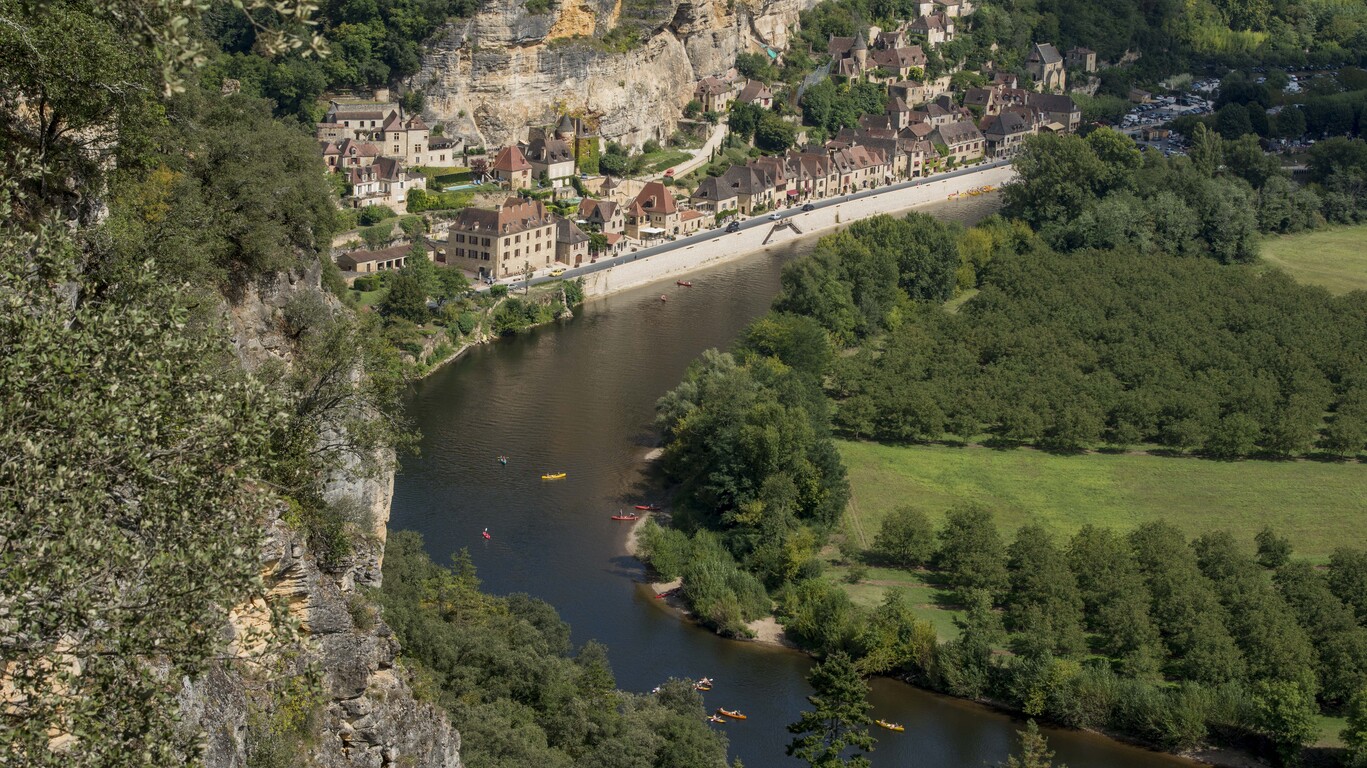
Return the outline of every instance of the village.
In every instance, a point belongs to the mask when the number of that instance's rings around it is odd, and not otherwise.
[[[712,229],[736,228],[741,219],[807,206],[813,202],[1009,159],[1028,137],[1042,132],[1069,133],[1078,130],[1082,111],[1068,92],[1069,73],[1084,80],[1097,69],[1096,53],[1080,47],[1062,53],[1050,43],[1032,44],[1023,71],[996,71],[990,62],[974,73],[949,63],[937,77],[928,76],[928,52],[955,41],[959,27],[970,23],[974,8],[969,0],[923,0],[915,4],[919,16],[888,29],[869,27],[850,37],[830,36],[826,50],[809,52],[823,63],[789,98],[788,110],[776,103],[775,85],[739,74],[737,67],[698,80],[691,94],[680,94],[682,126],[692,126],[695,148],[660,152],[671,167],[602,168],[630,151],[603,139],[593,113],[559,114],[552,124],[527,126],[525,139],[496,148],[474,147],[407,112],[384,91],[367,98],[332,98],[316,136],[327,166],[344,180],[343,206],[359,211],[360,223],[381,221],[393,214],[426,212],[422,227],[387,228],[391,237],[343,236],[336,244],[336,262],[348,279],[401,268],[418,253],[481,284],[552,274]],[[795,108],[805,90],[827,79],[848,90],[853,84],[885,94],[886,109],[831,131],[803,123],[803,111]],[[761,140],[753,125],[744,138],[734,129],[741,114],[780,122],[781,150]],[[776,61],[782,55],[769,49],[763,54]]]

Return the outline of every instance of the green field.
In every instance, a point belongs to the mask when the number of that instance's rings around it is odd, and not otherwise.
[[[1299,234],[1269,238],[1263,242],[1262,258],[1265,263],[1282,269],[1300,282],[1323,287],[1336,295],[1355,290],[1367,290],[1367,224],[1318,230]]]
[[[1192,535],[1215,529],[1227,529],[1248,542],[1266,524],[1290,539],[1299,555],[1321,561],[1337,546],[1367,547],[1367,465],[1356,463],[1242,461],[1224,462],[1134,454],[1056,455],[1028,449],[1004,450],[934,446],[894,447],[873,443],[839,442],[854,494],[845,519],[847,532],[861,547],[869,547],[883,517],[892,508],[905,503],[921,509],[938,522],[946,509],[961,501],[979,502],[994,510],[1001,528],[1009,534],[1026,523],[1038,523],[1060,536],[1069,536],[1086,523],[1126,530],[1146,521],[1167,520]]]
[[[902,589],[916,617],[932,623],[941,641],[956,640],[960,631],[954,620],[963,614],[954,603],[953,594],[934,583],[934,575],[929,572],[876,567],[868,568],[865,576],[857,585],[846,582],[847,566],[828,562],[825,571],[826,575],[848,593],[856,604],[872,609],[882,602],[888,588]]]

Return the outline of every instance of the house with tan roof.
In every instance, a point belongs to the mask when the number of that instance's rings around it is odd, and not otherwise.
[[[373,134],[379,131],[389,118],[401,113],[399,105],[393,102],[350,99],[332,99],[320,124],[329,133],[335,132],[335,138],[350,138],[360,140],[370,140]]]
[[[694,96],[701,104],[704,112],[711,112],[722,113],[727,111],[735,95],[735,91],[730,81],[714,76],[709,76],[701,79],[695,88]]]
[[[500,150],[489,167],[489,174],[497,181],[507,185],[512,190],[526,189],[531,188],[533,182],[532,167],[519,148],[515,146],[509,145]]]
[[[622,233],[625,227],[622,207],[613,201],[585,198],[580,201],[578,208],[578,217],[590,230],[605,233]]]
[[[351,251],[337,256],[337,265],[342,271],[362,274],[371,274],[383,271],[394,271],[404,268],[413,252],[413,244],[401,244],[377,251]],[[432,258],[429,252],[428,259]]]
[[[888,77],[895,81],[904,80],[911,75],[913,68],[923,69],[927,63],[927,57],[920,45],[913,45],[889,49],[876,50],[869,56],[876,67],[888,73]]]
[[[680,210],[671,191],[659,181],[652,181],[645,184],[625,210],[625,234],[638,240],[680,234]]]
[[[891,171],[887,159],[879,149],[855,144],[847,148],[833,150],[830,155],[834,168],[834,175],[837,180],[836,189],[829,190],[830,194],[846,194],[881,184],[890,179]]]
[[[447,264],[484,277],[503,278],[523,273],[525,268],[540,269],[550,266],[556,259],[556,221],[540,201],[510,197],[494,209],[465,208],[450,225],[447,238]]]
[[[755,104],[765,109],[771,109],[773,101],[773,94],[770,88],[762,82],[754,80],[748,80],[736,98],[740,103]]]
[[[951,42],[956,39],[956,27],[953,19],[942,13],[934,13],[919,17],[909,25],[908,30],[909,34],[929,46],[934,47],[947,42]]]

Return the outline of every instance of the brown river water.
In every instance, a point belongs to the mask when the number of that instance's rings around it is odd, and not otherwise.
[[[749,720],[724,724],[732,755],[751,768],[801,765],[784,755],[788,723],[796,721],[810,691],[803,677],[812,661],[797,652],[721,639],[664,611],[640,585],[644,568],[624,552],[627,524],[608,519],[618,509],[648,500],[665,502],[647,481],[645,455],[659,441],[652,429],[655,400],[678,383],[688,364],[706,348],[727,348],[744,327],[766,311],[777,291],[780,266],[811,248],[812,240],[805,240],[691,274],[692,289],[660,283],[594,300],[580,309],[576,318],[475,349],[413,386],[407,411],[423,434],[419,456],[405,458],[398,478],[390,526],[420,531],[434,560],[445,563],[459,548],[469,548],[486,590],[499,594],[525,592],[550,602],[572,626],[576,644],[595,638],[608,645],[618,686],[646,692],[670,676],[716,679],[705,703],[745,711]],[[996,712],[889,680],[874,680],[870,698],[875,716],[907,725],[904,734],[878,730],[879,743],[871,756],[874,768],[992,766],[1006,757],[1022,724]],[[1083,732],[1048,731],[1058,761],[1074,768],[1173,768],[1194,764]],[[994,211],[996,194],[926,208],[937,217],[970,222]],[[565,480],[541,481],[542,473],[564,471]]]

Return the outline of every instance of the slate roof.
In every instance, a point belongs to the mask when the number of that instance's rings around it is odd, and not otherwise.
[[[1037,43],[1032,48],[1027,61],[1030,62],[1041,62],[1045,64],[1061,63],[1063,59],[1056,48],[1052,44],[1046,43]]]
[[[968,121],[957,121],[938,126],[937,131],[943,143],[949,146],[982,139],[982,135],[978,128]]]

